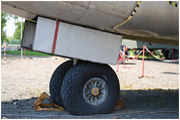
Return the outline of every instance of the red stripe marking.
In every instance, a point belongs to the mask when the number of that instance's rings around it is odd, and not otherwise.
[[[54,54],[56,46],[57,38],[59,25],[59,21],[56,21],[56,27],[55,31],[53,44],[52,48],[52,52],[50,53]]]

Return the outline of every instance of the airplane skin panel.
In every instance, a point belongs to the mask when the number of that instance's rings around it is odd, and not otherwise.
[[[33,50],[62,56],[84,60],[100,63],[113,64],[113,65],[117,64],[120,48],[122,40],[122,36],[112,34],[86,28],[73,25],[61,22],[59,22],[58,32],[57,37],[57,41],[55,45],[55,52],[53,54],[52,52],[54,42],[54,38],[56,26],[56,21],[39,17],[38,18],[34,42],[33,45]],[[25,36],[22,37],[25,38]]]
[[[40,16],[49,18],[54,19],[58,19],[65,22],[81,26],[90,27],[99,30],[120,34],[124,36],[128,39],[133,39],[135,40],[159,43],[179,45],[179,8],[176,7],[164,1],[142,1],[137,11],[131,20],[121,26],[116,30],[113,29],[113,27],[123,22],[131,13],[134,9],[136,5],[137,1],[102,1],[104,2],[96,1],[65,1],[67,2],[59,1],[2,1],[2,11],[8,12],[25,18],[32,19],[36,16]],[[175,2],[178,4],[180,2]]]
[[[54,37],[56,25],[56,21],[52,20],[45,19],[39,18],[38,17],[38,21],[37,23],[35,36],[33,46],[33,50],[35,50],[42,51],[47,53],[51,53],[52,49],[53,41],[54,41]]]
[[[126,45],[125,46],[129,48],[127,49],[135,49],[142,50],[143,48],[143,44],[147,46],[146,47],[150,50],[159,49],[170,49],[175,48],[173,49],[179,50],[179,46],[166,45],[162,44],[149,43],[140,41],[136,41],[127,39],[123,39],[122,41],[122,45]]]
[[[148,36],[160,38],[164,38],[169,37],[178,40],[179,36],[179,12],[178,8],[177,8],[162,1],[163,2],[157,2],[155,5],[154,2],[142,2],[137,12],[130,21],[119,28],[119,29],[123,31],[124,30],[128,31],[129,29],[129,32],[133,33],[133,31],[138,34],[144,34],[144,36]]]
[[[21,48],[23,44],[23,48],[26,48],[32,50],[32,45],[33,47],[34,40],[36,29],[36,23],[28,21],[25,21],[25,23],[23,35],[22,41],[21,44]]]
[[[38,15],[29,12],[22,9],[16,8],[10,5],[6,4],[1,4],[1,8],[3,12],[4,11],[8,13],[13,14],[17,16],[24,17],[22,18],[32,19],[36,17]]]

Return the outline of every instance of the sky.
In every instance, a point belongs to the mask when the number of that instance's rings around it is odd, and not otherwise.
[[[6,34],[8,37],[12,37],[16,28],[14,22],[16,21],[12,18],[10,18],[10,19],[7,23],[6,27],[4,29],[6,30]],[[21,18],[19,17],[18,16],[18,21],[21,22]],[[23,21],[24,23],[24,18]]]

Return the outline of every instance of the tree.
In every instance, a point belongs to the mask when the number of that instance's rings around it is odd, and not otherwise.
[[[16,21],[17,19],[17,17],[10,14],[9,14],[2,12],[1,13],[1,45],[5,39],[5,41],[8,41],[6,33],[7,32],[3,29],[6,27],[7,23],[9,20],[9,19],[13,17]]]
[[[14,39],[21,40],[21,22],[18,22],[18,20],[15,24],[16,27],[15,31],[13,35]],[[25,22],[23,22],[22,25],[22,29],[24,29],[24,26]]]
[[[8,20],[9,20],[8,16],[9,15],[3,12],[1,12],[1,44],[4,40],[7,41],[6,31],[4,30],[4,26],[5,27]]]

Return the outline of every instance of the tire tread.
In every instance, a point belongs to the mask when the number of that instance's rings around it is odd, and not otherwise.
[[[50,82],[50,91],[51,97],[56,104],[62,106],[63,106],[61,96],[61,88],[62,82],[64,78],[64,77],[67,72],[72,66],[72,61],[67,61],[61,64],[61,65],[57,67],[52,76]]]

